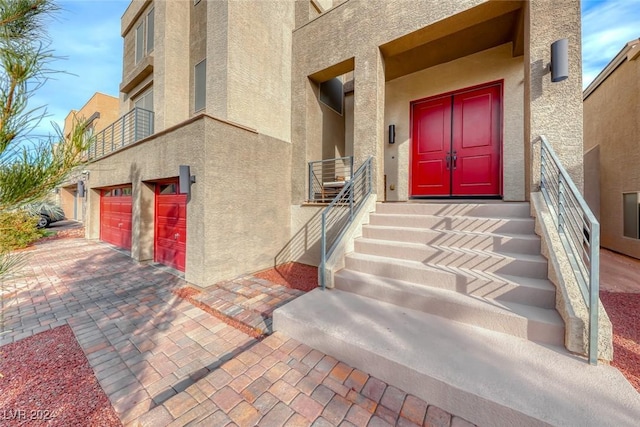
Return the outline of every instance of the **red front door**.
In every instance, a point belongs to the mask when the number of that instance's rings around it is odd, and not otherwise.
[[[132,239],[132,205],[131,186],[125,186],[102,190],[100,202],[100,240],[107,242],[124,249],[130,250]]]
[[[501,142],[501,82],[479,88],[475,88],[430,98],[412,103],[412,151],[411,196],[500,196],[501,188],[500,174],[501,166],[500,150]]]
[[[186,223],[187,219],[186,214],[187,194],[179,194],[177,181],[169,182],[156,184],[155,229],[155,253],[154,260],[159,263],[167,265],[181,271],[185,271],[186,249]]]

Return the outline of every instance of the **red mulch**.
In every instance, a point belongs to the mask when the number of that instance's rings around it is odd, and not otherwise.
[[[640,392],[640,293],[628,293],[601,291],[600,298],[611,321],[613,326],[613,335],[614,357],[612,365],[619,369],[631,384]]]
[[[273,268],[253,274],[253,276],[290,288],[308,292],[318,287],[318,268],[313,266],[303,264],[294,262],[282,264]]]
[[[122,425],[108,399],[98,382],[82,350],[69,326],[62,326],[0,347],[0,372],[4,377],[0,379],[0,426],[103,426],[108,427]]]
[[[219,319],[225,323],[256,339],[261,340],[266,337],[264,331],[245,324],[232,317],[225,314],[197,300],[194,297],[202,292],[188,286],[172,291],[178,297],[186,300],[195,306]]]

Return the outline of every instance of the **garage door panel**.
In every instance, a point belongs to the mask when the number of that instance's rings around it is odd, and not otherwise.
[[[131,186],[127,186],[117,189],[121,191],[109,190],[103,190],[101,197],[101,205],[100,238],[101,240],[127,250],[131,250],[132,210]]]
[[[155,231],[155,261],[175,268],[181,271],[185,271],[186,257],[186,213],[187,200],[186,195],[179,194],[177,182],[157,184],[156,190]]]

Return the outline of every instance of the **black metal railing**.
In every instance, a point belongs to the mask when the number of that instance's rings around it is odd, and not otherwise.
[[[88,160],[94,160],[121,149],[126,146],[152,135],[154,131],[154,112],[139,108],[134,108],[103,130],[96,134],[88,150]]]

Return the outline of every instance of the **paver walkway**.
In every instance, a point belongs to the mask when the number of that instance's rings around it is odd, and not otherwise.
[[[0,337],[0,345],[69,323],[102,386],[124,425],[236,425],[240,426],[323,425],[366,426],[398,425],[469,426],[464,421],[319,352],[277,333],[260,342],[171,293],[187,285],[183,280],[153,266],[138,264],[126,256],[104,245],[79,239],[67,239],[47,242],[28,252],[29,258],[23,277],[2,284],[9,305],[6,309],[5,328],[11,332]]]

